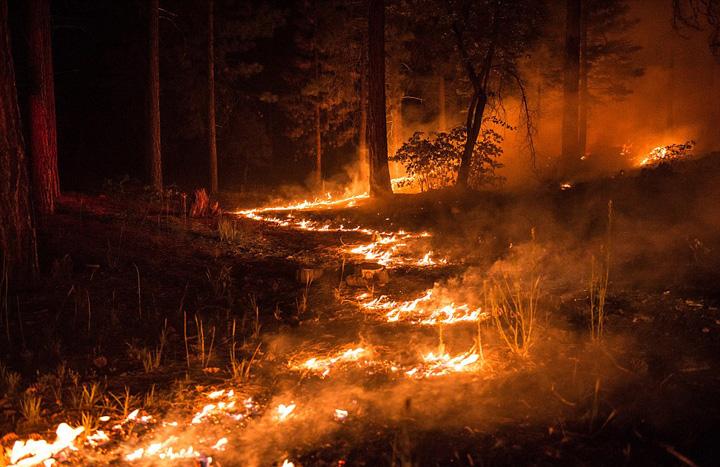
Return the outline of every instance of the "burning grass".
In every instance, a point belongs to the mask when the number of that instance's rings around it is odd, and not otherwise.
[[[77,324],[78,340],[89,338],[89,329],[104,330],[104,319],[94,305],[91,323],[88,303],[112,302],[115,316],[133,316],[135,337],[119,344],[135,356],[130,362],[106,361],[107,345],[116,335],[106,331],[103,342],[95,342],[89,359],[96,375],[53,375],[32,386],[2,367],[0,382],[7,397],[17,407],[26,400],[22,421],[57,426],[57,433],[47,432],[43,441],[31,436],[4,441],[10,464],[27,465],[47,460],[148,465],[174,464],[183,459],[203,465],[334,465],[349,464],[386,465],[393,456],[441,464],[467,458],[476,463],[523,464],[531,458],[549,462],[591,463],[596,459],[593,442],[619,462],[638,460],[626,453],[627,439],[613,436],[616,422],[649,418],[617,393],[630,390],[640,398],[647,386],[673,392],[675,379],[703,371],[705,362],[676,369],[656,382],[653,367],[630,339],[618,337],[620,313],[608,292],[608,280],[596,281],[595,299],[603,287],[603,341],[588,347],[599,307],[588,317],[585,277],[569,261],[561,262],[567,276],[576,276],[579,295],[557,289],[549,254],[540,254],[544,243],[522,233],[500,256],[487,258],[487,264],[464,270],[462,255],[439,256],[439,232],[379,229],[348,221],[334,209],[363,203],[362,196],[242,211],[225,229],[224,241],[216,242],[219,231],[209,226],[207,237],[224,248],[215,262],[198,264],[192,272],[197,281],[174,294],[152,289],[153,279],[166,271],[143,264],[129,268],[130,294],[125,302],[95,297],[89,279],[81,293],[70,293],[72,309],[58,320]],[[296,259],[305,248],[308,258],[331,258],[343,267],[323,264],[324,274],[300,281],[296,268],[315,271]],[[363,282],[353,287],[346,279],[345,269],[391,270],[388,280]],[[247,245],[257,230],[270,246],[259,253]],[[161,315],[162,299],[171,294],[173,314]],[[106,371],[114,387],[89,382]],[[304,295],[303,312],[293,312],[298,293]],[[505,446],[534,445],[538,453]],[[112,268],[114,274],[124,267],[120,258]],[[579,445],[583,456],[567,453]],[[682,353],[688,346],[665,346]],[[322,238],[310,248],[306,238]],[[223,263],[223,259],[237,254],[237,261]],[[622,425],[617,432],[627,434],[629,425]],[[571,189],[566,195],[575,196],[583,190]],[[646,436],[643,426],[631,426]],[[93,280],[103,280],[102,269]]]

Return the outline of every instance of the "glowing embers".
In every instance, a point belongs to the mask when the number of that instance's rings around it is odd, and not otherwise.
[[[453,373],[475,372],[482,368],[482,362],[481,355],[476,352],[474,348],[463,354],[452,356],[442,350],[437,353],[430,352],[423,356],[423,362],[410,369],[405,371],[405,375],[409,377],[419,379],[446,375]]]
[[[77,450],[74,443],[77,437],[84,431],[84,427],[78,427],[74,428],[65,423],[61,423],[56,430],[56,438],[54,442],[50,443],[43,440],[19,440],[14,443],[9,457],[11,466],[29,466],[41,464],[50,465],[54,463],[54,458],[63,451],[67,449],[72,450]]]
[[[279,404],[275,410],[274,419],[280,422],[284,422],[290,418],[295,410],[297,406],[294,402],[287,404]]]
[[[475,308],[467,304],[457,305],[452,301],[443,297],[437,297],[434,289],[428,289],[419,297],[413,300],[405,301],[394,301],[384,295],[374,298],[368,293],[361,294],[356,297],[361,307],[367,310],[382,312],[388,322],[408,321],[412,323],[426,325],[449,324],[461,322],[476,322],[489,318],[489,314],[485,312],[479,307]]]
[[[291,362],[289,365],[292,370],[312,373],[322,378],[324,378],[329,375],[331,371],[339,367],[349,364],[353,364],[362,365],[367,364],[372,352],[364,347],[357,347],[340,350],[328,356],[324,356],[312,357],[300,362]]]
[[[257,410],[257,405],[251,398],[247,398],[240,402],[237,398],[233,390],[219,390],[211,393],[206,397],[213,402],[204,405],[202,409],[195,413],[191,421],[192,424],[199,424],[209,419],[221,417],[229,417],[239,421],[245,418]]]

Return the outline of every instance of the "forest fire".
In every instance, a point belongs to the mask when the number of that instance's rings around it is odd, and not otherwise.
[[[720,410],[720,204],[720,79],[720,0],[635,1],[625,0],[493,0],[233,1],[0,0],[0,467],[67,465],[306,467],[480,465],[720,465],[716,434]]]

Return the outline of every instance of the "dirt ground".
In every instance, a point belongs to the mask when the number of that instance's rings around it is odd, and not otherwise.
[[[58,422],[86,427],[74,450],[55,455],[66,464],[196,465],[212,454],[214,465],[593,465],[714,465],[719,461],[720,379],[717,357],[720,346],[720,155],[694,161],[562,188],[554,185],[530,192],[457,194],[453,191],[399,196],[380,202],[358,201],[355,206],[259,213],[291,222],[289,227],[232,212],[262,204],[241,196],[226,196],[224,217],[188,218],[180,213],[179,193],[157,198],[136,189],[114,187],[101,194],[66,194],[58,213],[41,226],[42,279],[2,295],[2,388],[0,430],[5,448],[35,433],[51,441]],[[532,344],[522,356],[503,340],[498,322],[490,315],[470,321],[424,325],[411,317],[390,321],[383,311],[363,307],[363,293],[400,302],[419,298],[428,288],[457,304],[488,310],[487,284],[508,284],[522,302],[534,278],[540,279]],[[374,261],[348,251],[392,234],[401,235],[385,280],[352,284],[350,279]],[[592,340],[589,311],[592,278],[603,273],[606,260],[609,267],[603,336]],[[428,354],[482,355],[465,369],[424,376]],[[176,449],[192,444],[195,452],[169,462],[149,453],[148,443],[159,440]],[[363,357],[332,362],[326,375],[303,362],[326,359],[362,347]],[[322,276],[305,281],[297,274],[321,269]],[[94,442],[89,435],[101,428],[109,438]],[[439,262],[423,265],[420,260],[430,251]],[[146,451],[136,462],[127,457],[141,447]],[[219,407],[223,397],[244,407]],[[193,423],[210,399],[214,407]],[[286,420],[274,411],[293,406]],[[148,419],[127,419],[133,408]],[[39,399],[37,414],[27,407]]]

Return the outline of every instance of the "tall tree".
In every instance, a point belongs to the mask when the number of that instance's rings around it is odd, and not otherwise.
[[[207,45],[208,49],[207,56],[208,101],[207,112],[207,131],[210,179],[210,188],[212,193],[216,193],[219,189],[218,178],[218,165],[217,154],[216,131],[215,94],[215,80],[214,23],[214,0],[208,0],[207,23]]]
[[[329,151],[353,140],[357,134],[357,116],[361,93],[358,89],[360,78],[359,71],[361,39],[355,26],[359,17],[356,9],[342,2],[334,2],[328,0],[298,1],[293,14],[292,29],[296,54],[285,74],[287,92],[281,95],[281,106],[289,118],[288,135],[297,142],[297,151],[313,160],[312,183],[315,187],[322,187],[323,170]]]
[[[2,280],[23,278],[35,272],[37,268],[36,244],[33,220],[31,214],[29,184],[20,120],[14,69],[10,45],[7,2],[0,0],[0,180],[0,245],[4,275]]]
[[[388,162],[387,130],[386,125],[385,70],[385,41],[384,37],[385,17],[385,9],[384,0],[369,0],[368,19],[368,138],[370,177],[370,195],[374,197],[384,196],[392,193]]]
[[[468,88],[465,93],[468,99],[465,127],[465,142],[456,181],[458,188],[464,188],[469,185],[473,163],[473,155],[485,116],[486,108],[489,104],[493,107],[501,101],[503,93],[516,89],[529,120],[524,83],[518,68],[518,61],[534,41],[542,15],[540,2],[525,0],[456,0],[440,2],[436,8],[446,14],[434,16],[433,20],[451,36],[445,42],[451,41],[458,56],[459,64],[464,73]]]
[[[568,175],[574,172],[577,162],[580,158],[579,133],[579,99],[581,34],[582,0],[566,0],[565,42],[564,55],[563,88],[562,148],[561,153],[563,175]]]
[[[27,34],[27,49],[29,66],[28,119],[28,147],[31,163],[32,192],[37,210],[42,214],[54,213],[55,201],[60,192],[57,155],[57,141],[51,35],[50,0],[27,0]]]
[[[162,190],[163,186],[161,151],[160,114],[160,86],[159,63],[159,0],[148,0],[148,46],[147,50],[148,56],[147,95],[147,118],[148,132],[146,142],[147,160],[149,180],[155,190]]]

